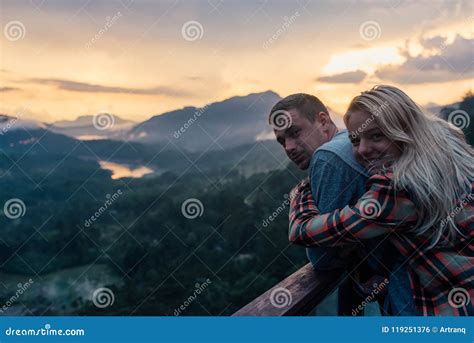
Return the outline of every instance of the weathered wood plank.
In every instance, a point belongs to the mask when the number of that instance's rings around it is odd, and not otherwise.
[[[233,316],[277,316],[306,315],[328,295],[332,292],[344,276],[344,272],[340,270],[329,271],[325,272],[315,271],[312,267],[309,263],[273,287],[233,314]]]

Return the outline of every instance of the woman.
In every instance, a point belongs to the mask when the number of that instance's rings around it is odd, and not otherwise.
[[[474,248],[472,242],[474,235],[474,164],[473,149],[465,142],[462,132],[450,124],[438,118],[427,115],[401,90],[390,86],[378,86],[353,99],[344,118],[353,146],[354,155],[370,170],[372,175],[367,182],[367,191],[355,206],[349,206],[331,213],[320,214],[313,201],[309,185],[305,179],[294,189],[291,198],[289,240],[307,246],[337,246],[377,238],[382,242],[388,240],[395,246],[400,263],[386,266],[392,275],[401,267],[407,269],[415,313],[422,315],[474,315],[473,299],[474,271]]]

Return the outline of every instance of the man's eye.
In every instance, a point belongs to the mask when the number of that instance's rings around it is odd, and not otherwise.
[[[292,131],[292,137],[296,137],[300,134],[301,130],[294,130],[296,131]]]

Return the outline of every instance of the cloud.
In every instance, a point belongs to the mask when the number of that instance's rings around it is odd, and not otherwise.
[[[203,81],[204,79],[203,77],[199,76],[188,76],[186,79],[190,81]]]
[[[367,74],[364,71],[360,70],[356,70],[358,71],[343,72],[345,73],[336,74],[328,76],[318,77],[317,81],[329,83],[358,83],[364,80]]]
[[[435,82],[445,82],[471,78],[474,77],[474,65],[472,57],[473,55],[474,39],[470,39],[457,35],[451,44],[446,44],[446,38],[438,36],[428,39],[419,40],[425,51],[416,56],[412,56],[406,52],[406,61],[400,65],[386,65],[377,70],[374,74],[380,79],[393,81],[402,84],[415,84]]]
[[[117,87],[100,85],[67,80],[59,79],[51,79],[37,78],[30,81],[43,84],[48,84],[57,86],[58,89],[77,92],[100,93],[111,93],[124,94],[122,93],[137,95],[160,95],[172,97],[188,97],[192,95],[186,91],[166,86],[161,86],[149,88],[137,88]]]
[[[430,50],[435,49],[437,49],[445,45],[446,39],[445,37],[439,36],[434,36],[436,37],[426,38],[421,38],[419,41],[423,48]]]
[[[19,89],[18,88],[10,87],[0,87],[0,92],[14,91]]]

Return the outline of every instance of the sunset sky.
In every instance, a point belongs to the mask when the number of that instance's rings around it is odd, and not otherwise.
[[[352,97],[378,83],[394,84],[400,87],[422,105],[433,103],[441,105],[459,101],[465,92],[474,88],[474,7],[472,1],[410,1],[406,0],[324,1],[242,1],[218,0],[186,1],[114,0],[103,1],[1,0],[0,94],[0,113],[16,116],[20,113],[26,117],[48,122],[107,111],[128,119],[140,121],[163,112],[187,106],[201,106],[233,96],[272,90],[283,96],[297,92],[306,92],[316,95],[336,111],[343,113]]]

